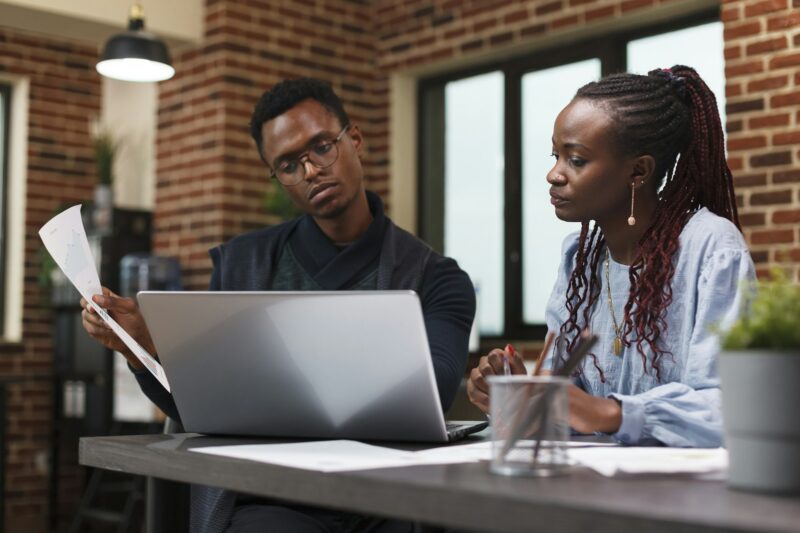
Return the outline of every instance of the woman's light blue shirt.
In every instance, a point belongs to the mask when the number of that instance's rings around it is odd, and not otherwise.
[[[635,334],[631,334],[621,356],[613,354],[614,329],[608,305],[604,260],[600,261],[598,277],[602,291],[591,316],[589,328],[600,338],[592,351],[605,375],[605,383],[589,357],[584,360],[582,372],[576,384],[591,395],[617,398],[622,404],[622,425],[614,437],[624,444],[656,444],[686,447],[717,447],[723,443],[719,380],[715,361],[721,348],[713,329],[731,326],[740,311],[744,285],[755,279],[754,266],[742,234],[731,222],[702,208],[691,217],[680,235],[678,251],[673,259],[676,265],[672,286],[672,301],[666,313],[666,329],[662,328],[659,347],[669,353],[660,357],[661,379],[656,378],[650,364],[652,354],[648,349],[646,373],[636,347]],[[577,233],[566,237],[562,250],[562,263],[546,312],[547,330],[557,332],[568,317],[565,300],[569,278],[574,266],[579,237]],[[620,325],[630,289],[628,267],[610,259],[609,277],[615,314]],[[547,366],[552,366],[552,352]]]

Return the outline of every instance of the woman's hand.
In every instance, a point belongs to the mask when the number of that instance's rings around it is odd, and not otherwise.
[[[505,350],[494,349],[485,356],[481,357],[478,364],[471,372],[467,384],[468,399],[484,413],[489,413],[489,388],[486,378],[491,375],[504,375],[504,360],[508,361],[512,374],[526,374],[526,370],[521,356],[508,344]]]
[[[593,396],[571,383],[568,390],[570,426],[580,433],[591,433],[595,432],[614,433],[618,431],[622,421],[622,411],[621,406],[615,399]]]
[[[96,304],[105,309],[114,320],[146,350],[155,357],[155,348],[148,329],[135,301],[130,298],[122,298],[103,286],[103,295],[94,295],[93,300]],[[102,319],[83,297],[80,302],[82,309],[82,323],[84,328],[90,336],[109,349],[117,351],[124,355],[133,368],[139,370],[145,367],[139,360]]]

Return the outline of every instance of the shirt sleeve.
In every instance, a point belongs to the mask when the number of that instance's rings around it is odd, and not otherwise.
[[[146,369],[137,370],[131,369],[143,393],[160,409],[168,416],[177,422],[181,423],[180,416],[172,396],[150,372]]]
[[[468,353],[469,336],[476,308],[474,287],[468,275],[460,269],[454,259],[442,258],[433,263],[426,271],[420,291],[421,302],[437,386],[443,411],[447,411],[452,403],[464,376]]]
[[[715,329],[725,329],[733,324],[741,309],[745,284],[755,279],[754,266],[747,250],[723,249],[712,253],[702,271],[697,284],[697,306],[694,325],[681,381],[661,385],[637,395],[610,394],[622,403],[622,425],[614,437],[624,444],[661,444],[678,447],[717,447],[722,445],[723,439],[720,391],[716,362],[720,347]]]
[[[150,372],[145,369],[137,370],[129,366],[141,389],[146,396],[169,417],[180,423],[181,421],[173,396],[166,390]],[[209,251],[210,256],[214,267],[210,281],[208,290],[212,291],[220,289],[220,271],[221,267],[222,245]]]

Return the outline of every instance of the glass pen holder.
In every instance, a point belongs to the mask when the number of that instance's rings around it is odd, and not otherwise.
[[[490,409],[492,444],[492,457],[489,469],[494,473],[505,475],[525,475],[545,477],[564,473],[569,465],[567,443],[570,433],[568,403],[568,386],[570,382],[566,377],[512,375],[508,376],[490,376],[488,380],[490,391]]]

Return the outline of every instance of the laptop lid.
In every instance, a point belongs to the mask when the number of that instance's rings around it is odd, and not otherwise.
[[[436,384],[420,302],[414,291],[188,292],[142,291],[137,298],[167,376],[184,428],[191,432],[238,435],[444,442],[448,439]]]

